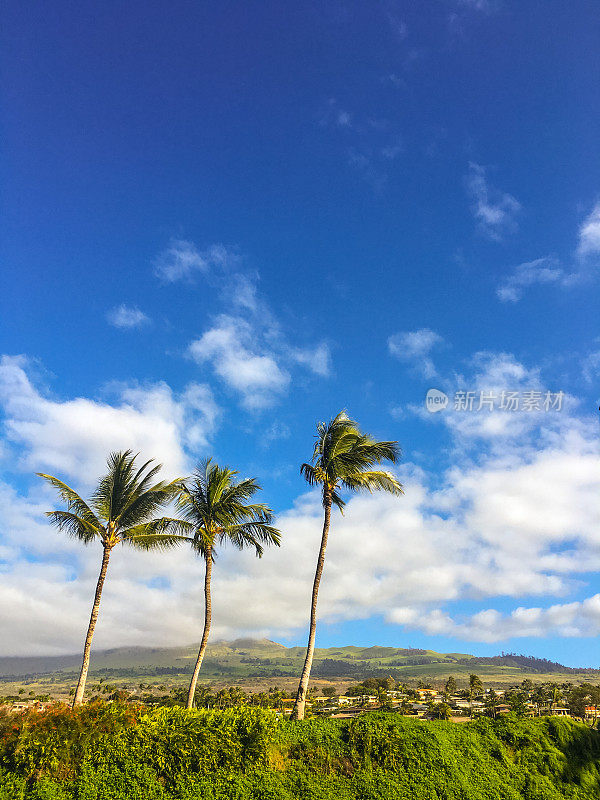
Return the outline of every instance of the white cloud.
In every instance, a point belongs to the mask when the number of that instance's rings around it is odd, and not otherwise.
[[[276,420],[268,427],[264,433],[263,440],[263,446],[273,441],[289,439],[291,435],[291,430],[287,424],[281,421]]]
[[[497,289],[497,295],[503,302],[518,302],[526,289],[536,284],[544,284],[555,283],[564,284],[567,277],[565,272],[554,258],[545,257],[518,265],[509,276],[504,279]]]
[[[326,343],[322,343],[313,348],[292,348],[290,351],[291,358],[298,363],[306,366],[315,374],[325,377],[329,375],[331,370],[331,355],[329,347]]]
[[[571,287],[594,278],[590,268],[595,265],[589,259],[600,253],[600,202],[598,202],[579,228],[577,249],[574,254],[579,260],[568,273],[554,257],[544,257],[520,264],[501,282],[497,289],[497,295],[502,302],[518,302],[522,297],[526,289],[536,284],[553,284],[563,287]]]
[[[239,262],[239,256],[229,248],[220,244],[212,245],[200,252],[193,242],[181,239],[174,239],[170,244],[156,259],[154,265],[155,275],[165,282],[192,281],[198,273],[206,275],[212,270],[222,270],[227,269]]]
[[[506,447],[536,449],[538,436],[543,435],[543,444],[577,429],[578,422],[572,415],[577,405],[576,399],[566,393],[560,385],[545,385],[539,369],[526,367],[510,353],[481,352],[474,355],[467,364],[467,374],[457,374],[450,380],[438,377],[439,386],[449,397],[449,403],[442,413],[431,415],[423,404],[408,406],[410,411],[425,420],[447,426],[455,447],[462,451],[474,447],[485,447],[499,456]],[[464,392],[463,400],[456,399],[456,392]],[[514,409],[515,395],[518,408]]]
[[[209,435],[214,431],[220,414],[209,387],[202,384],[191,383],[178,395],[164,381],[145,386],[135,385],[117,385],[118,401],[114,404],[81,397],[69,400],[55,400],[43,395],[35,387],[27,375],[28,362],[21,357],[4,356],[0,361],[0,400],[5,416],[4,427],[6,439],[16,450],[20,467],[27,470],[57,470],[86,483],[102,472],[108,452],[130,448],[163,463],[168,474],[174,476],[184,473],[190,465],[186,449],[196,452],[206,446]]]
[[[577,251],[580,256],[584,257],[596,255],[600,254],[600,200],[594,207],[582,224],[579,230],[578,246]]]
[[[402,361],[412,363],[426,379],[433,379],[437,374],[430,352],[444,341],[439,334],[428,328],[423,328],[415,331],[397,333],[389,337],[388,342],[389,353]]]
[[[200,364],[210,361],[216,374],[230,387],[241,395],[242,403],[246,408],[254,410],[272,406],[280,395],[286,391],[290,382],[290,376],[288,372],[279,367],[273,354],[256,353],[256,339],[252,326],[243,319],[223,315],[217,319],[215,326],[189,345],[189,352],[193,359]]]
[[[110,324],[118,328],[125,329],[139,328],[142,327],[150,322],[149,317],[136,307],[131,307],[123,304],[110,310],[107,314],[107,319]]]
[[[456,620],[439,609],[432,610],[422,615],[417,615],[412,608],[398,608],[391,615],[393,620],[410,628],[417,628],[430,634],[456,637],[467,640],[492,643],[513,638],[528,637],[597,637],[600,633],[600,593],[580,601],[553,605],[547,608],[535,607],[518,607],[509,614],[502,614],[494,609],[487,609],[476,613],[464,620]]]
[[[544,635],[543,620],[549,621],[544,632],[562,634],[580,614],[571,614],[568,602],[533,615],[542,616],[542,624],[517,609],[506,624],[496,611],[486,611],[466,622],[454,622],[449,610],[439,607],[466,598],[566,596],[583,573],[600,568],[599,462],[590,428],[588,439],[571,439],[560,447],[547,447],[530,459],[512,454],[510,463],[498,464],[496,459],[455,468],[446,474],[441,490],[431,493],[423,472],[407,467],[402,473],[406,494],[401,498],[380,495],[352,497],[343,516],[334,515],[319,603],[321,621],[365,618],[377,613],[396,623],[437,634],[489,641],[511,636]],[[52,531],[39,520],[43,502],[0,491],[0,527],[7,534],[3,540],[8,550],[44,548],[47,563],[28,563],[12,556],[2,575],[3,608],[14,609],[5,620],[5,652],[30,652],[75,650],[80,646],[99,563],[98,548],[84,548]],[[283,545],[257,560],[250,554],[224,550],[214,570],[213,610],[215,621],[214,636],[289,634],[305,625],[323,514],[318,491],[300,496],[293,507],[278,516],[277,523],[283,532]],[[109,571],[95,646],[174,644],[197,640],[201,614],[200,563],[185,549],[164,555],[118,550]],[[591,624],[575,623],[571,635],[590,635]],[[585,614],[593,602],[574,604]],[[364,544],[358,558],[356,542]],[[65,612],[56,620],[57,606]],[[77,556],[74,566],[64,561]]]
[[[344,517],[334,515],[319,605],[320,620],[330,621],[383,616],[391,622],[437,634],[487,641],[527,635],[595,635],[598,631],[598,597],[570,602],[572,591],[581,589],[587,573],[600,569],[600,463],[595,420],[576,418],[571,404],[556,418],[528,416],[520,429],[470,428],[451,417],[446,424],[455,442],[465,447],[485,435],[499,446],[495,450],[458,453],[433,490],[424,471],[408,464],[400,472],[407,493],[401,499],[381,494],[351,497]],[[5,412],[9,448],[19,447],[22,467],[32,470],[49,467],[84,484],[101,474],[107,449],[130,445],[164,461],[172,475],[188,468],[187,451],[198,445],[216,422],[217,412],[208,393],[194,383],[178,396],[162,383],[152,387],[120,387],[116,406],[83,398],[63,402],[46,398],[29,381],[24,360],[4,359],[0,368],[0,396]],[[76,651],[81,645],[99,565],[99,548],[86,548],[52,530],[41,515],[55,500],[46,488],[37,484],[27,497],[0,481],[0,616],[4,653]],[[214,637],[289,634],[304,626],[323,516],[318,491],[300,495],[293,507],[277,515],[283,538],[282,549],[268,550],[263,559],[225,549],[214,570]],[[123,550],[115,551],[105,590],[95,646],[179,644],[198,640],[201,612],[201,563],[186,549],[158,555]],[[526,368],[508,354],[484,354],[475,359],[475,382],[487,386],[526,386],[541,380],[539,371]],[[490,607],[466,619],[452,612],[454,602],[467,598],[477,601],[513,597],[520,607],[506,617]],[[539,608],[525,608],[522,598],[559,597]],[[287,428],[273,426],[273,436],[285,436]],[[199,428],[195,433],[190,424],[198,415]],[[358,558],[356,542],[364,543]]]
[[[521,208],[520,203],[510,194],[498,191],[489,185],[486,175],[486,168],[476,163],[470,162],[466,182],[467,190],[473,202],[472,210],[481,231],[493,240],[500,241],[505,233],[513,231],[516,227],[515,217]]]
[[[583,359],[582,372],[584,379],[590,384],[600,376],[600,349],[591,352]]]
[[[227,308],[228,313],[215,316],[211,325],[197,338],[188,345],[188,354],[199,364],[210,363],[218,377],[239,394],[243,407],[254,410],[273,406],[287,391],[291,382],[290,367],[299,364],[319,376],[328,376],[331,371],[331,356],[329,346],[323,342],[313,346],[298,347],[291,344],[282,327],[258,289],[259,275],[245,266],[241,257],[231,249],[215,245],[200,252],[192,242],[176,241],[157,260],[157,273],[167,281],[190,280],[198,273],[203,272],[207,283],[217,291],[220,299],[216,305]]]

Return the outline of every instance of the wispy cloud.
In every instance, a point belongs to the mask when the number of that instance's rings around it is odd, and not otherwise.
[[[298,363],[306,366],[315,374],[326,377],[331,373],[331,353],[329,347],[326,343],[321,343],[313,348],[291,348],[289,351],[291,358]]]
[[[577,247],[570,257],[571,269],[566,269],[555,256],[548,256],[522,263],[513,269],[501,282],[495,292],[502,302],[518,302],[529,287],[538,284],[553,284],[563,287],[572,287],[593,280],[597,275],[597,258],[600,254],[600,201],[582,222],[577,233]]]
[[[378,194],[386,185],[391,164],[405,151],[402,138],[398,131],[394,130],[388,119],[375,117],[359,117],[341,106],[335,98],[330,98],[321,117],[321,125],[336,130],[342,141],[348,165]],[[397,76],[393,75],[388,78],[395,81]]]
[[[560,267],[559,263],[555,258],[546,257],[523,263],[517,266],[501,283],[497,289],[497,296],[504,302],[518,302],[522,297],[525,290],[530,287],[537,284],[549,284],[554,283],[564,284],[568,277],[564,270]]]
[[[584,358],[582,362],[582,373],[585,381],[591,384],[600,377],[600,349],[588,353]],[[600,344],[600,340],[596,340],[596,344]]]
[[[110,310],[107,314],[107,321],[115,327],[122,329],[129,329],[140,328],[146,325],[150,322],[150,318],[138,308],[122,304]]]
[[[472,210],[482,233],[495,241],[500,241],[505,234],[516,229],[516,217],[521,208],[521,204],[510,194],[497,190],[489,184],[485,167],[470,161],[468,174],[465,179],[467,191],[472,201]]]
[[[352,114],[347,110],[341,107],[336,98],[329,98],[324,111],[321,117],[321,125],[333,127],[337,127],[341,129],[350,130],[354,128],[354,123]]]
[[[499,8],[500,4],[499,0],[458,0],[458,5],[463,7],[472,9],[476,11],[489,13],[495,11]]]
[[[166,283],[171,283],[181,281],[192,282],[198,274],[206,275],[215,268],[222,269],[237,263],[239,259],[235,251],[221,244],[213,244],[204,250],[200,251],[193,242],[181,239],[174,239],[166,249],[159,254],[154,263],[154,269],[156,276]]]
[[[577,252],[579,256],[584,257],[594,256],[600,254],[600,201],[598,201],[590,213],[583,222],[579,230]]]
[[[402,361],[412,364],[426,379],[434,378],[437,374],[430,352],[437,346],[443,343],[443,339],[439,334],[428,328],[424,328],[414,331],[397,333],[389,337],[388,342],[389,353]]]
[[[328,376],[331,370],[331,356],[328,344],[321,342],[314,345],[299,346],[290,342],[289,337],[259,289],[259,273],[248,268],[243,257],[235,249],[215,244],[201,251],[193,242],[178,240],[170,245],[157,259],[155,267],[158,276],[164,280],[189,282],[201,275],[206,284],[215,292],[215,312],[211,323],[203,333],[188,345],[187,352],[198,365],[210,365],[219,379],[237,394],[243,407],[255,411],[273,406],[289,389],[293,368],[298,364],[319,376]]]
[[[385,10],[384,12],[391,32],[394,38],[399,42],[404,42],[408,36],[408,25],[400,12],[401,10],[399,4],[390,0],[388,0],[384,6]]]

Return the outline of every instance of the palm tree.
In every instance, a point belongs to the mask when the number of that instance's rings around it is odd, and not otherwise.
[[[236,481],[237,472],[226,467],[221,467],[207,459],[201,463],[189,482],[181,483],[177,503],[178,509],[181,513],[180,530],[190,536],[195,551],[204,558],[205,566],[204,590],[205,602],[204,628],[197,658],[188,693],[186,707],[193,707],[198,676],[205,652],[211,625],[211,583],[212,567],[216,552],[215,548],[228,542],[240,550],[246,547],[253,547],[258,557],[262,557],[264,545],[280,545],[280,532],[271,526],[272,510],[265,504],[247,502],[261,488],[255,478]]]
[[[360,431],[356,423],[343,410],[332,421],[317,424],[317,434],[311,463],[302,464],[301,473],[311,486],[320,485],[322,490],[322,502],[324,510],[324,519],[321,542],[313,584],[308,645],[292,717],[298,719],[304,719],[306,696],[314,652],[316,628],[316,616],[318,592],[324,563],[332,505],[336,505],[342,513],[345,503],[339,493],[341,489],[353,491],[368,491],[383,490],[398,496],[404,492],[402,486],[391,473],[381,470],[373,470],[373,466],[387,460],[396,463],[400,454],[398,443],[386,441],[379,442]]]
[[[479,676],[475,674],[470,674],[469,679],[469,689],[470,711],[470,716],[473,717],[473,698],[479,695],[483,692],[483,685],[481,680]]]
[[[91,646],[98,615],[102,591],[112,550],[118,543],[127,544],[146,550],[175,546],[183,537],[173,532],[177,521],[166,517],[154,518],[160,508],[171,499],[177,490],[178,484],[165,482],[151,483],[161,468],[160,464],[152,466],[153,461],[148,461],[138,468],[135,464],[136,455],[128,451],[111,453],[107,460],[108,472],[100,480],[90,500],[86,502],[69,486],[54,476],[37,473],[57,490],[60,497],[67,505],[67,510],[47,511],[51,524],[87,545],[98,540],[103,546],[103,555],[84,647],[82,665],[72,707],[80,705],[83,700],[89,664]]]

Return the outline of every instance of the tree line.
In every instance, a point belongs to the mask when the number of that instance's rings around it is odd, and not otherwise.
[[[128,450],[109,454],[106,474],[101,477],[90,499],[86,501],[60,478],[41,473],[37,474],[56,489],[67,509],[46,512],[49,519],[57,528],[87,545],[94,543],[102,545],[102,558],[83,650],[82,664],[73,701],[73,708],[83,703],[93,637],[99,613],[101,598],[112,552],[117,545],[126,545],[145,550],[162,550],[186,544],[202,559],[204,566],[204,623],[199,650],[187,693],[186,708],[193,708],[197,683],[208,642],[212,618],[211,577],[216,554],[226,542],[241,550],[250,547],[260,558],[266,546],[281,546],[281,533],[273,524],[273,510],[266,504],[252,501],[261,487],[256,478],[238,479],[238,471],[217,464],[210,457],[199,463],[192,476],[167,482],[157,480],[161,467],[151,459],[138,466],[139,455]],[[310,486],[320,487],[323,510],[323,525],[311,596],[309,632],[306,654],[292,716],[303,720],[315,645],[318,595],[324,564],[333,506],[343,512],[345,502],[341,493],[382,490],[398,496],[404,492],[402,486],[390,472],[376,468],[384,462],[396,463],[401,455],[396,441],[378,441],[363,431],[343,410],[329,421],[318,423],[311,460],[301,464],[300,472]],[[159,515],[169,504],[174,504],[177,516]]]

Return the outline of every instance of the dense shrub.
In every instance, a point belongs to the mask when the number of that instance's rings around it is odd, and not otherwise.
[[[166,708],[136,713],[115,704],[90,706],[76,711],[53,709],[44,714],[16,717],[3,726],[0,748],[0,800],[279,800],[474,800],[591,800],[600,797],[600,734],[567,718],[481,720],[469,723],[425,722],[390,713],[369,713],[352,720],[317,719],[293,722],[279,720],[273,712],[255,707],[214,711]]]

